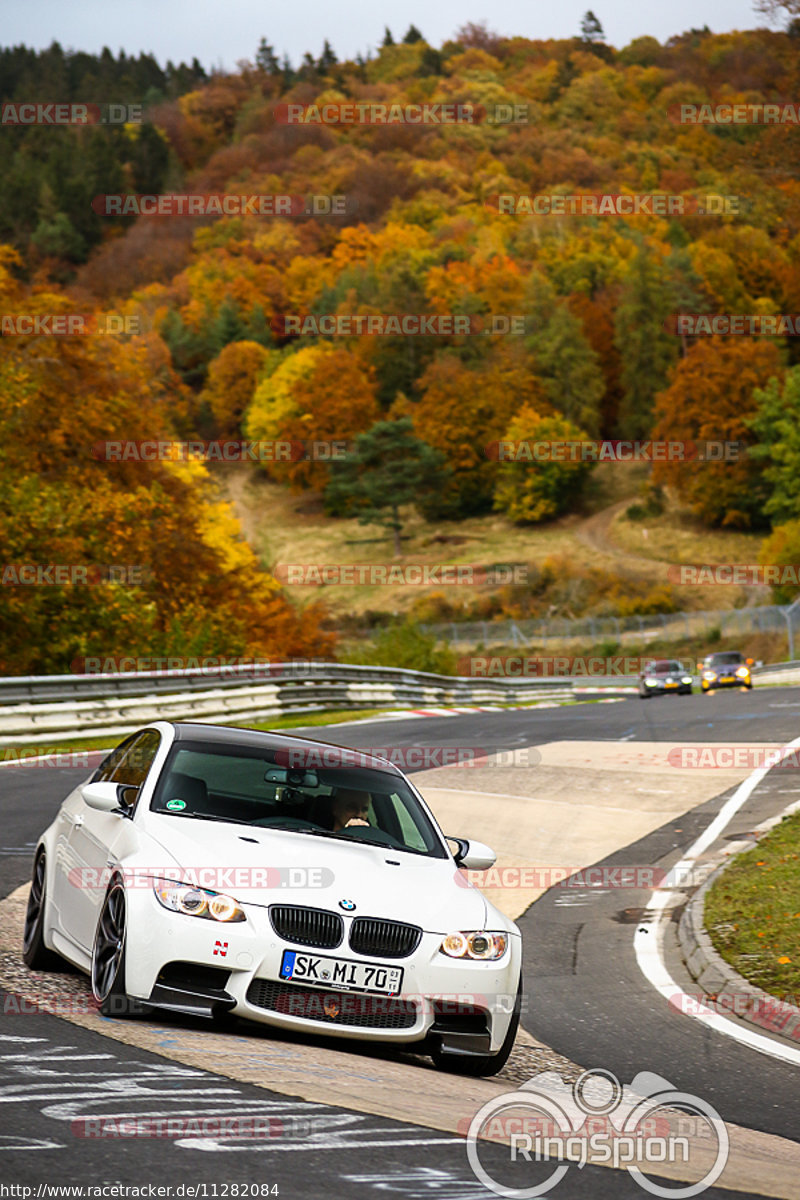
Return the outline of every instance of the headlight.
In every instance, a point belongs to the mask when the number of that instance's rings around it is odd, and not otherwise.
[[[745,666],[740,666],[735,672],[738,677],[745,678],[749,676],[749,669]]]
[[[658,686],[659,680],[655,677],[645,677],[645,686]]]
[[[508,945],[508,935],[501,932],[489,932],[483,931],[463,932],[459,931],[447,935],[441,944],[440,951],[452,958],[468,958],[478,960],[493,960],[501,958],[506,952]]]
[[[692,677],[690,676],[683,676],[681,680],[682,683],[687,684],[691,684],[692,682]]]
[[[245,914],[234,899],[226,895],[191,886],[172,883],[154,886],[154,894],[161,905],[171,911],[227,923],[245,921]]]
[[[707,681],[713,681],[716,677],[715,672],[709,670],[703,671],[703,679]]]

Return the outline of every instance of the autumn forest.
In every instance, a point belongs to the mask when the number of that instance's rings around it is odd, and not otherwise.
[[[800,96],[800,29],[719,34],[694,29],[663,44],[647,36],[614,50],[595,29],[558,42],[499,37],[483,26],[467,26],[437,48],[416,29],[388,31],[370,58],[340,62],[330,42],[298,64],[280,61],[265,37],[233,74],[207,73],[199,63],[160,66],[152,57],[0,48],[0,427],[0,520],[5,563],[138,564],[144,573],[136,586],[0,587],[0,674],[63,672],[80,656],[107,652],[335,657],[337,632],[321,601],[300,604],[245,540],[233,510],[200,457],[103,458],[96,447],[115,441],[286,443],[292,452],[250,466],[287,490],[318,497],[330,522],[380,506],[355,469],[384,445],[416,470],[406,477],[409,499],[431,524],[496,513],[514,527],[545,527],[580,503],[593,470],[591,461],[501,461],[491,448],[504,441],[619,439],[735,442],[742,448],[736,462],[654,462],[648,487],[673,494],[708,529],[758,532],[764,562],[800,563],[800,343],[795,335],[678,333],[677,314],[800,314],[800,126],[787,121],[716,124],[676,120],[682,107],[783,104]],[[291,211],[130,211],[108,197],[292,197]],[[134,108],[142,119],[58,126],[18,121],[19,105],[54,101]],[[634,212],[541,211],[502,199],[539,196],[665,196],[676,202]],[[72,337],[13,323],[17,315],[80,315],[92,334]],[[427,106],[426,122],[314,118],[337,104],[341,113]],[[365,320],[407,314],[436,316],[423,334]],[[356,447],[355,466],[307,453],[315,443]],[[446,121],[435,115],[459,110],[470,118]]]

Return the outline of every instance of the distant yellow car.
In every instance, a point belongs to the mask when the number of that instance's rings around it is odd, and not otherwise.
[[[725,651],[707,655],[698,666],[701,676],[701,692],[704,694],[712,690],[725,687],[741,687],[752,688],[752,677],[750,668],[753,661],[737,651]]]

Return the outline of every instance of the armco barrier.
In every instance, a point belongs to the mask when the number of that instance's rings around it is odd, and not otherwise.
[[[505,679],[483,680],[438,675],[401,669],[328,663],[290,662],[228,667],[220,671],[197,668],[182,671],[0,678],[0,745],[56,743],[87,734],[120,735],[157,719],[252,721],[286,714],[330,709],[393,708],[529,703],[568,700],[574,692],[572,679]],[[614,681],[621,686],[631,683],[627,678]]]
[[[188,719],[208,722],[260,720],[291,713],[368,708],[397,708],[560,702],[592,690],[635,692],[636,676],[473,679],[394,668],[306,661],[227,666],[220,670],[196,668],[181,671],[125,672],[113,674],[0,677],[0,747],[24,742],[31,745],[62,742],[86,734],[121,735],[157,719]],[[756,686],[800,682],[800,661],[755,667],[753,674]]]

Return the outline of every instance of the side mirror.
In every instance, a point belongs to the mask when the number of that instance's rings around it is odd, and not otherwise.
[[[120,784],[110,781],[100,781],[84,785],[80,792],[87,806],[95,810],[103,812],[116,812],[126,816],[130,815],[130,793],[134,793],[139,790],[131,785]]]
[[[754,664],[754,659],[752,658],[747,658],[746,661],[746,665],[749,666],[753,666]]]
[[[483,871],[490,869],[496,863],[496,855],[494,851],[484,844],[477,841],[464,839],[450,836],[448,840],[457,842],[457,849],[454,855],[457,866],[470,870]]]

